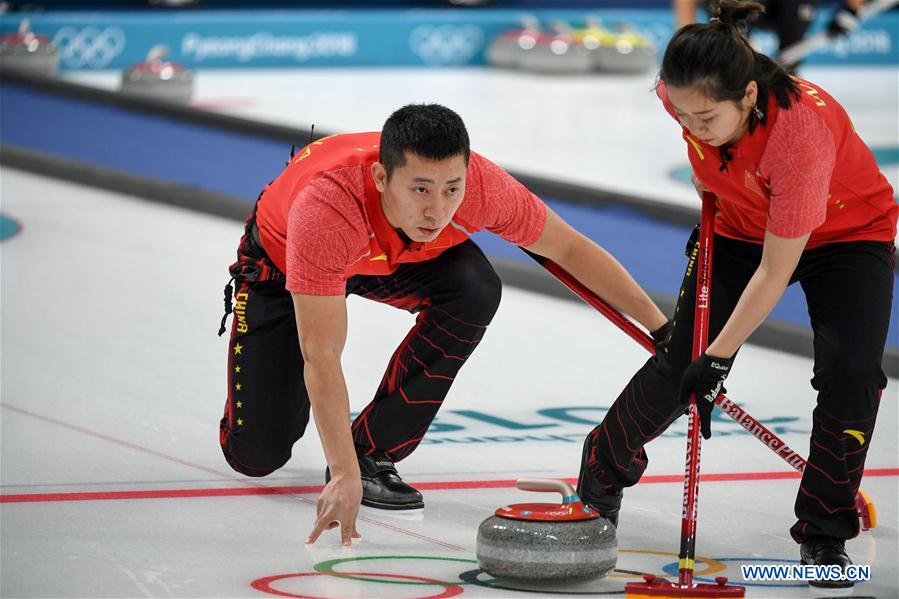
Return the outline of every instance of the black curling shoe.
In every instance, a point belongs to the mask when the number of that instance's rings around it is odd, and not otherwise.
[[[360,468],[363,494],[361,503],[370,507],[391,510],[406,510],[421,509],[425,506],[421,493],[401,480],[393,463],[385,453],[377,452],[369,456],[359,456],[358,460]],[[330,481],[330,472],[326,469],[325,477],[326,482]]]
[[[831,537],[813,536],[806,539],[800,546],[801,563],[805,565],[826,566],[838,565],[844,574],[846,567],[852,563],[845,549],[845,544],[843,540]],[[809,586],[824,588],[848,588],[854,586],[854,582],[844,578],[835,580],[831,579],[809,580]]]
[[[588,463],[588,456],[590,448],[590,435],[588,435],[584,443],[577,487],[576,491],[582,502],[595,509],[617,529],[618,523],[618,517],[623,495],[621,490],[610,493],[604,489],[602,484],[598,481],[590,469]]]

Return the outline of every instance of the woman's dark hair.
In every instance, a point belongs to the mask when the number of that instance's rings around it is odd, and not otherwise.
[[[757,2],[737,0],[711,0],[709,8],[711,18],[708,24],[695,23],[681,28],[670,41],[665,52],[659,77],[667,85],[682,88],[699,88],[713,100],[739,102],[744,98],[748,82],[755,80],[758,86],[757,105],[763,113],[760,120],[754,111],[750,113],[748,126],[750,134],[760,122],[764,124],[767,117],[765,113],[769,93],[773,93],[780,107],[788,108],[799,95],[797,83],[783,67],[770,58],[754,50],[745,37],[748,27],[764,10],[764,6]]]
[[[430,160],[441,160],[455,156],[462,155],[467,166],[470,154],[470,144],[467,130],[460,116],[455,112],[439,104],[410,104],[399,109],[390,116],[382,128],[380,141],[379,162],[383,164],[389,178],[395,168],[403,167],[406,162],[405,151]]]

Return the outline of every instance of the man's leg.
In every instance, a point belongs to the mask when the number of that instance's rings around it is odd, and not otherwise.
[[[281,280],[259,283],[241,282],[234,295],[234,315],[228,353],[228,396],[223,417],[220,424],[220,443],[226,459],[233,469],[249,476],[264,476],[283,466],[290,458],[293,444],[302,436],[308,423],[310,406],[303,379],[303,362],[299,344],[292,301]]]
[[[446,251],[437,258],[423,263],[405,265],[388,277],[371,277],[352,292],[363,297],[418,313],[415,324],[390,359],[386,372],[373,400],[356,419],[353,425],[354,440],[361,454],[382,450],[394,461],[399,461],[411,454],[420,442],[448,392],[456,375],[480,342],[499,304],[501,293],[501,283],[493,268],[473,241],[468,241]]]
[[[678,397],[680,378],[692,359],[692,346],[698,245],[689,252],[690,257],[679,295],[669,339],[663,356],[651,357],[632,378],[610,408],[600,425],[588,434],[584,445],[578,487],[578,495],[616,524],[623,488],[637,483],[648,465],[648,459],[644,445],[665,431],[685,410]],[[760,246],[716,236],[714,248],[709,335],[710,343],[722,329],[758,264],[761,253]]]
[[[404,459],[418,446],[445,398],[458,372],[480,342],[499,304],[502,286],[494,270],[476,244],[470,240],[446,251],[433,260],[401,266],[395,273],[384,277],[355,276],[348,282],[348,292],[418,314],[415,324],[390,359],[386,372],[373,400],[354,421],[352,431],[358,454],[374,461],[373,468],[392,468],[392,463]]]
[[[830,245],[807,252],[797,269],[807,298],[814,335],[815,364],[812,385],[818,392],[817,405],[814,411],[808,463],[802,478],[795,506],[797,521],[790,531],[794,539],[802,544],[803,558],[814,562],[815,555],[844,553],[843,542],[858,535],[859,523],[854,502],[862,477],[866,455],[872,439],[881,393],[888,382],[880,366],[889,325],[893,280],[892,249],[889,243],[853,242]]]

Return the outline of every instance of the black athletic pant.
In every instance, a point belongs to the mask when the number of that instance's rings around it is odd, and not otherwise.
[[[449,390],[455,376],[481,340],[499,304],[502,286],[492,266],[474,242],[469,240],[426,262],[402,265],[392,274],[384,276],[354,276],[347,281],[347,293],[384,303],[418,314],[415,324],[390,359],[387,370],[372,402],[365,408],[352,425],[353,438],[359,455],[384,450],[395,462],[404,459],[418,446]],[[303,362],[290,293],[284,288],[284,275],[276,270],[249,233],[242,241],[232,273],[236,275],[234,314],[228,361],[228,397],[220,428],[220,441],[225,458],[235,470],[250,476],[264,476],[283,466],[291,456],[292,446],[303,434],[309,420],[310,404],[303,378]]]
[[[858,535],[859,525],[854,504],[874,426],[881,393],[887,381],[880,366],[889,323],[892,297],[894,248],[891,243],[861,241],[831,244],[804,252],[791,282],[799,282],[805,292],[814,336],[814,375],[810,383],[818,393],[808,459],[794,508],[798,520],[790,531],[797,542],[813,534],[847,539]],[[599,425],[590,433],[592,445],[587,464],[609,492],[638,483],[649,461],[643,446],[662,432],[685,411],[678,399],[680,377],[691,360],[696,278],[696,246],[692,251],[681,289],[665,359],[650,358],[629,382]],[[713,341],[728,319],[761,258],[761,245],[716,236],[714,246],[709,341]],[[770,392],[785,403],[791,399],[771,381]],[[862,441],[846,430],[861,431]]]

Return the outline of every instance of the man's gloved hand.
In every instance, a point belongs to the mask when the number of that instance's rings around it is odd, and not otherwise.
[[[706,439],[711,438],[711,414],[715,400],[720,393],[726,393],[723,384],[733,364],[733,358],[721,358],[710,356],[704,353],[687,367],[681,379],[679,400],[685,407],[689,406],[690,395],[695,392],[697,408],[699,413],[702,437]]]
[[[654,331],[650,332],[651,337],[657,353],[660,351],[660,348],[667,344],[668,339],[671,333],[671,321],[666,321],[666,323]]]
[[[655,350],[655,358],[663,364],[665,363],[668,343],[670,338],[672,326],[670,321],[666,321],[666,323],[654,331],[650,332]]]
[[[850,35],[859,27],[860,23],[856,9],[844,2],[840,8],[835,13],[827,27],[827,33],[829,37],[833,38]]]

